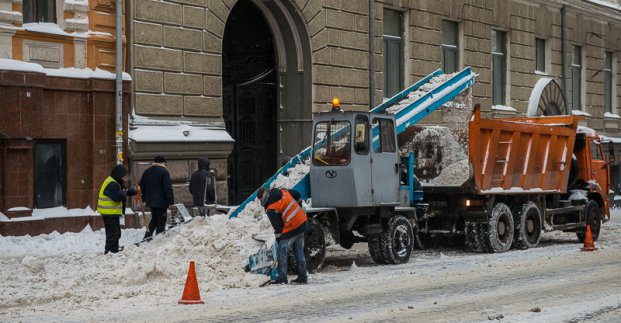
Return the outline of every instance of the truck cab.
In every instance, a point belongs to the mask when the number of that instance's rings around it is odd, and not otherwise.
[[[395,120],[393,115],[351,111],[319,113],[313,116],[313,143],[311,159],[310,179],[313,195],[313,206],[322,207],[356,207],[395,206],[399,204],[399,156],[395,131]]]
[[[347,249],[357,242],[367,242],[371,256],[377,264],[395,264],[408,262],[414,243],[414,232],[412,227],[416,214],[414,207],[400,207],[401,174],[400,159],[395,128],[395,119],[394,115],[356,111],[337,111],[313,114],[313,139],[311,148],[310,179],[310,188],[312,192],[312,208],[306,210],[311,220],[321,224],[336,243]]]

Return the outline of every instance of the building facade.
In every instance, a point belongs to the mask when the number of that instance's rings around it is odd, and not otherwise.
[[[115,2],[108,0],[20,0],[0,2],[0,109],[3,113],[0,122],[0,235],[34,234],[82,230],[88,224],[95,229],[101,228],[101,218],[94,213],[100,185],[109,174],[115,162],[116,153],[115,148],[116,111],[115,102],[115,47]],[[131,78],[124,77],[124,89],[125,133],[130,102]]]
[[[179,199],[183,200],[189,175],[195,167],[192,161],[199,155],[211,156],[218,174],[218,194],[220,202],[239,203],[275,171],[288,156],[293,156],[310,142],[311,113],[328,109],[332,97],[339,97],[344,108],[366,110],[437,69],[453,72],[469,65],[478,76],[472,92],[474,99],[490,115],[515,115],[527,113],[532,90],[541,78],[554,78],[564,93],[565,108],[556,112],[586,115],[584,124],[610,137],[621,137],[619,111],[619,52],[621,48],[621,6],[616,1],[564,0],[290,0],[248,1],[222,0],[136,0],[130,8],[130,70],[134,78],[133,104],[134,128],[139,129],[168,122],[185,124],[191,133],[195,128],[226,132],[230,138],[204,136],[194,141],[147,137],[129,141],[133,168],[137,169],[159,150],[175,158],[173,171]],[[442,123],[443,111],[438,111],[424,122]],[[613,168],[613,183],[618,187],[619,165]]]

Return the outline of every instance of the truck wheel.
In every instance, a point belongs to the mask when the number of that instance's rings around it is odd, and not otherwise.
[[[534,202],[531,201],[519,204],[513,209],[513,218],[515,227],[513,247],[517,249],[528,249],[537,246],[541,238],[542,226],[542,222],[540,210]]]
[[[601,210],[598,203],[593,200],[589,200],[586,206],[585,211],[587,225],[590,225],[593,242],[598,240],[601,227]],[[576,234],[578,239],[582,244],[586,236],[586,226],[577,231]]]
[[[385,264],[387,263],[381,251],[380,237],[379,235],[375,235],[373,236],[369,236],[368,239],[368,247],[371,257],[375,263],[380,264]]]
[[[476,223],[465,223],[465,241],[466,249],[473,252],[484,252],[483,248],[482,233],[482,224]]]
[[[414,245],[414,239],[412,227],[409,221],[404,217],[400,215],[394,215],[389,219],[386,230],[380,234],[380,245],[383,256],[387,263],[392,264],[399,264],[408,262]]]
[[[513,242],[514,230],[514,226],[513,217],[510,209],[505,203],[497,203],[493,209],[487,224],[484,224],[483,236],[484,250],[491,253],[499,253],[507,251],[510,249]]]

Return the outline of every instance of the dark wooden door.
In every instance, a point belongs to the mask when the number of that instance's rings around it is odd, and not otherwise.
[[[225,109],[224,114],[227,130],[235,140],[234,148],[228,160],[229,188],[229,203],[233,205],[240,203],[251,194],[276,171],[277,163],[277,151],[276,147],[278,130],[276,126],[276,72],[272,69],[243,84],[224,84],[224,103]]]

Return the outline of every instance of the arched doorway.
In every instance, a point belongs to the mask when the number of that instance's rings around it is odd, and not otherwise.
[[[224,116],[227,130],[236,141],[228,162],[229,184],[229,203],[237,204],[253,192],[266,176],[270,176],[276,162],[276,146],[277,130],[275,125],[276,117],[276,61],[272,34],[261,12],[250,1],[240,1],[232,10],[225,28],[223,50],[223,86]]]
[[[304,23],[293,5],[287,1],[274,0],[270,1],[238,1],[232,9],[226,22],[223,40],[222,62],[223,66],[223,115],[227,130],[236,142],[228,161],[228,204],[237,205],[253,192],[279,168],[286,157],[295,155],[310,142],[311,109],[310,46]]]

